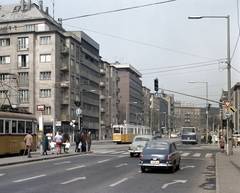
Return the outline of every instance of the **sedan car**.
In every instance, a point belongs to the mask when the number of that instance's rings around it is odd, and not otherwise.
[[[146,169],[153,169],[160,168],[169,169],[172,173],[179,169],[180,167],[181,157],[180,153],[177,149],[175,143],[171,141],[163,141],[153,140],[155,141],[151,141],[147,142],[140,156],[139,165],[141,168],[142,173],[143,171],[144,173]]]
[[[147,142],[152,140],[153,138],[153,136],[149,135],[138,135],[134,137],[132,144],[129,145],[129,150],[128,150],[130,154],[131,158],[132,156],[133,158],[134,154],[139,154],[140,156],[141,151],[142,153],[143,148]]]

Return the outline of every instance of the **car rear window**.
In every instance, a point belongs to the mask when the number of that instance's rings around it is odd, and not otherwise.
[[[169,149],[169,144],[161,142],[155,142],[153,143],[147,143],[145,147],[148,149],[160,149],[165,150]]]
[[[139,137],[135,138],[135,141],[149,141],[149,138],[143,137]]]

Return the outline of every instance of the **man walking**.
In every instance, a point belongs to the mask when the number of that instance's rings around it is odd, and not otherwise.
[[[82,152],[86,152],[86,131],[84,130],[81,135],[82,151]]]
[[[67,130],[65,130],[65,133],[63,135],[63,143],[67,143],[65,142],[69,141],[69,135]],[[65,144],[64,146],[64,154],[65,152]]]
[[[79,144],[81,140],[81,136],[80,131],[79,129],[77,133],[74,137],[74,142],[76,143],[75,152],[78,151],[76,152],[80,152]]]
[[[89,133],[87,135],[87,139],[88,147],[88,151],[90,151],[92,139],[91,138],[91,132],[89,130]]]
[[[28,158],[32,158],[31,157],[30,153],[31,147],[33,144],[33,139],[30,131],[25,137],[24,140],[26,147],[27,145],[28,153]]]

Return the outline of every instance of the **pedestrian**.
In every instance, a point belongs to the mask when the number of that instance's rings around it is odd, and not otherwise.
[[[79,144],[81,140],[81,136],[80,131],[79,129],[77,133],[74,137],[74,142],[76,143],[75,152],[80,152]]]
[[[234,138],[234,144],[236,148],[238,145],[238,140],[236,136]]]
[[[64,145],[68,140],[69,142],[69,135],[67,130],[65,130],[65,133],[63,135],[63,143],[64,153],[65,151],[65,145]]]
[[[45,155],[46,154],[47,156],[48,145],[49,147],[48,137],[47,139],[46,133],[44,133],[43,138],[42,147],[43,145],[43,155]]]
[[[81,135],[82,151],[82,152],[86,152],[86,131],[84,130]]]
[[[67,139],[66,143],[64,143],[65,151],[64,152],[68,154],[69,154],[70,143]]]
[[[212,141],[212,137],[209,133],[208,137],[208,141],[211,145]]]
[[[62,138],[61,132],[59,131],[55,137],[56,143],[57,153],[57,155],[59,151],[61,155],[62,153],[61,152]]]
[[[91,136],[91,132],[89,130],[89,134],[88,132],[87,136],[88,150],[89,151],[90,151],[92,140]]]
[[[52,154],[54,154],[55,146],[56,143],[52,140],[51,139],[50,145]]]
[[[220,143],[221,154],[222,153],[224,153],[224,140],[223,136],[221,136]]]
[[[26,136],[25,136],[24,140],[26,147],[27,145],[28,153],[28,158],[31,158],[30,152],[31,148],[33,145],[33,140],[30,130]]]

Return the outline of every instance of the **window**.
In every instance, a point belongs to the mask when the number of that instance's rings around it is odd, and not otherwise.
[[[74,100],[74,93],[71,92],[71,103],[72,103],[76,102]]]
[[[9,64],[10,62],[10,56],[0,56],[0,64]]]
[[[51,72],[40,72],[40,80],[51,80]]]
[[[40,97],[51,97],[51,89],[40,89]]]
[[[78,94],[76,94],[76,101],[80,101],[80,95]]]
[[[8,38],[6,39],[0,39],[0,47],[10,46],[10,39]]]
[[[74,46],[75,45],[71,43],[71,55],[75,55]]]
[[[18,55],[18,67],[28,67],[28,63],[29,59],[28,55]]]
[[[40,56],[40,62],[43,63],[47,62],[51,62],[51,54],[43,54],[41,55]]]
[[[18,92],[19,102],[28,102],[29,100],[29,91],[27,90],[19,90]]]
[[[0,98],[3,98],[1,99],[6,98],[6,93],[8,93],[8,91],[7,90],[3,90],[1,91],[0,92]]]
[[[32,122],[26,122],[26,133],[32,133]]]
[[[79,48],[80,47],[76,46],[76,57],[79,58],[80,58],[80,53]]]
[[[28,72],[20,72],[22,73],[18,73],[18,77],[19,83],[23,83],[21,84],[25,83],[28,83]]]
[[[79,80],[79,78],[76,78],[76,88],[79,89],[80,89]]]
[[[28,38],[18,38],[18,50],[24,50],[28,49],[28,42],[29,44]]]
[[[44,37],[40,37],[40,44],[43,45],[51,44],[51,36],[48,36]]]
[[[25,27],[25,31],[35,31],[35,25],[33,24],[31,25],[26,25]]]
[[[71,60],[71,70],[74,71],[75,71],[74,60]]]
[[[5,81],[9,80],[9,74],[0,74],[0,81]]]
[[[71,76],[71,83],[74,83],[74,76]]]
[[[79,74],[80,74],[80,64],[78,63],[76,63],[76,73]]]
[[[45,115],[51,115],[51,107],[45,107],[45,112],[42,113]]]
[[[3,121],[5,120],[0,120],[0,133],[3,133],[4,125],[3,126],[4,122]]]

